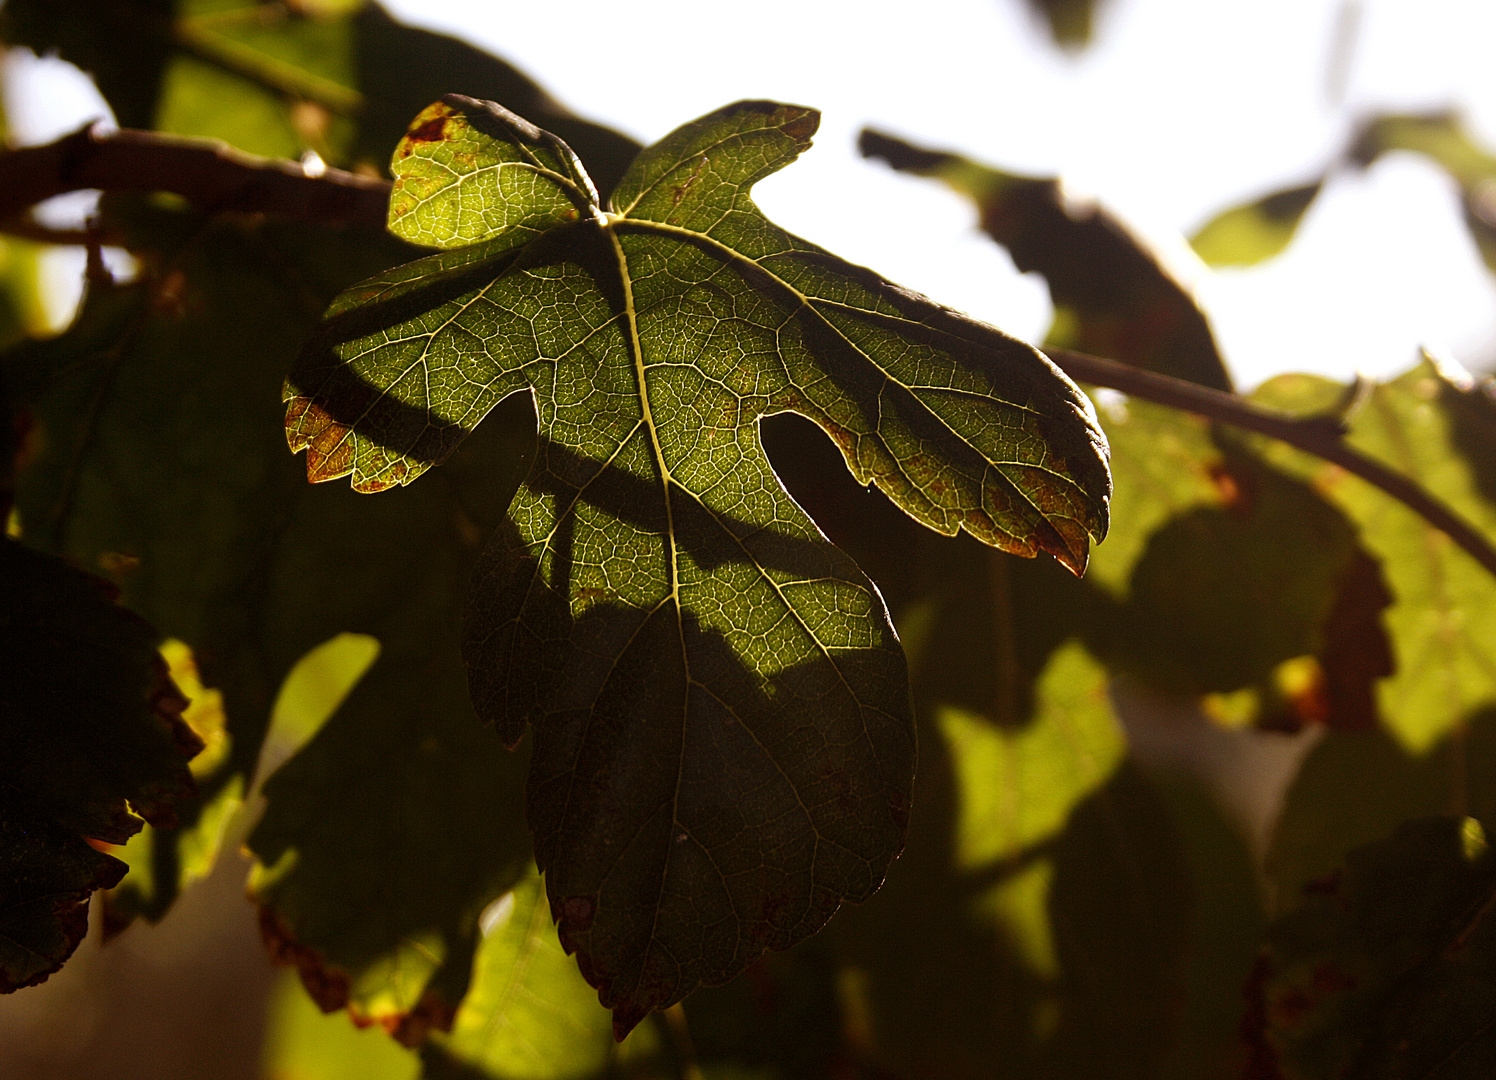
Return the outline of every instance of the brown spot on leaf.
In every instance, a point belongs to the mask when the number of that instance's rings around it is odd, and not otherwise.
[[[819,126],[819,115],[815,110],[806,109],[782,125],[782,130],[804,148],[809,143]]]
[[[436,142],[441,140],[445,137],[446,131],[447,115],[437,115],[429,118],[422,122],[411,127],[405,137],[408,143]]]
[[[696,183],[708,161],[707,155],[702,155],[691,175],[679,185],[675,185],[672,190],[672,205],[677,206]]]
[[[293,452],[305,449],[307,453],[307,475],[310,482],[323,482],[346,474],[350,469],[354,453],[354,446],[351,429],[338,421],[312,400],[298,396],[287,402],[286,438]]]
[[[1208,477],[1226,509],[1239,518],[1248,518],[1256,505],[1256,480],[1245,471],[1233,469],[1224,462],[1215,462],[1208,468]]]
[[[787,889],[778,889],[765,895],[760,906],[759,918],[752,931],[754,938],[761,944],[765,944],[774,937],[778,928],[776,924],[795,901],[795,896]]]
[[[897,827],[902,831],[908,828],[910,809],[909,800],[906,794],[898,792],[891,792],[888,797],[888,804],[891,815]]]

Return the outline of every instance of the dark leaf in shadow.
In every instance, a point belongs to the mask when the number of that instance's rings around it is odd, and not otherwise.
[[[1342,869],[1311,884],[1297,904],[1270,927],[1263,982],[1265,1039],[1278,1056],[1285,1078],[1340,1076],[1370,1079],[1487,1076],[1496,1064],[1496,927],[1489,915],[1496,903],[1496,863],[1481,826],[1474,818],[1438,817],[1402,822],[1391,836],[1349,852]]]
[[[89,900],[94,890],[114,887],[127,870],[123,863],[91,847],[78,833],[62,826],[0,783],[0,993],[7,993],[43,982],[66,962],[87,933]]]
[[[186,701],[169,678],[153,627],[115,603],[111,585],[57,558],[32,551],[10,538],[0,538],[0,993],[43,981],[66,961],[87,930],[87,909],[92,890],[116,886],[127,867],[90,846],[88,840],[122,845],[143,827],[143,818],[165,828],[175,824],[177,805],[196,793],[187,763],[204,745],[181,718]]]
[[[273,957],[296,965],[314,999],[326,1010],[349,1007],[357,1021],[382,1023],[406,1045],[418,1045],[429,1029],[448,1029],[469,983],[481,911],[517,882],[528,860],[528,838],[522,824],[525,757],[509,753],[478,725],[466,700],[455,627],[406,627],[410,641],[387,637],[383,653],[334,717],[264,785],[269,808],[246,842],[263,868],[252,882],[252,895],[262,906],[262,926]],[[428,692],[414,699],[407,690],[416,661]]]
[[[1185,510],[1153,531],[1131,571],[1126,600],[1097,643],[1104,655],[1160,690],[1187,695],[1234,692],[1252,686],[1272,687],[1277,667],[1294,658],[1353,647],[1351,640],[1367,647],[1367,668],[1358,674],[1345,664],[1336,664],[1336,693],[1369,699],[1373,682],[1391,669],[1386,637],[1377,620],[1386,603],[1375,563],[1357,548],[1355,528],[1344,515],[1309,486],[1228,445],[1225,458],[1216,468],[1216,485],[1226,494],[1222,504]],[[1326,719],[1326,703],[1304,706],[1309,718]],[[1323,672],[1314,676],[1313,692],[1323,697],[1327,689]],[[1347,594],[1360,587],[1364,596]]]

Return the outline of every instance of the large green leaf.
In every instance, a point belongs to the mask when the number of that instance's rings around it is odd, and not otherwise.
[[[1047,280],[1056,315],[1046,343],[1116,359],[1227,391],[1232,385],[1205,314],[1169,260],[1101,205],[1078,203],[1066,194],[1061,180],[1014,175],[948,152],[929,150],[867,128],[858,142],[864,156],[883,160],[895,169],[938,179],[976,204],[984,231],[1007,249],[1019,271],[1038,271]]]
[[[1108,483],[1103,442],[1084,397],[1036,351],[797,240],[767,222],[748,199],[751,185],[805,149],[818,119],[807,108],[742,102],[687,125],[639,155],[604,212],[566,144],[499,107],[452,95],[420,115],[396,154],[392,226],[402,237],[449,249],[352,289],[336,303],[288,382],[287,435],[317,481],[348,474],[364,492],[409,482],[446,456],[498,401],[520,390],[533,395],[541,425],[539,458],[485,557],[470,609],[467,654],[477,708],[511,744],[536,727],[528,813],[561,935],[626,1032],[648,1011],[740,971],[766,948],[784,948],[820,927],[841,902],[870,896],[901,844],[914,751],[903,662],[876,589],[786,495],[758,445],[757,418],[781,410],[805,414],[833,435],[858,481],[876,484],[919,521],[1027,554],[1049,551],[1078,572],[1105,525]]]

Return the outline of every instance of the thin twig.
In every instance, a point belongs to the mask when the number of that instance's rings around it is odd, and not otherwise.
[[[251,156],[218,141],[188,139],[129,129],[105,133],[89,126],[52,143],[0,152],[0,222],[16,218],[29,207],[57,195],[79,190],[171,192],[209,212],[262,212],[329,223],[384,229],[390,186],[386,181],[329,168],[314,175],[296,163]]]
[[[1072,378],[1148,400],[1271,437],[1337,465],[1404,504],[1442,532],[1496,577],[1496,547],[1464,518],[1416,482],[1345,444],[1343,423],[1331,416],[1297,417],[1263,408],[1236,396],[1115,361],[1062,349],[1045,349],[1047,355]]]

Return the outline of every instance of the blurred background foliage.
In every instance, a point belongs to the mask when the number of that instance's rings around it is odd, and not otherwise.
[[[193,703],[183,720],[209,747],[192,765],[198,793],[109,853],[129,867],[95,907],[101,935],[48,983],[0,1001],[0,1076],[374,1078],[1210,1077],[1489,1076],[1496,1065],[1496,874],[1485,836],[1496,816],[1496,579],[1400,502],[1317,457],[1136,398],[1096,394],[1115,473],[1112,531],[1084,579],[920,529],[876,492],[857,487],[824,437],[792,415],[766,421],[762,434],[786,487],[882,588],[911,662],[921,755],[909,844],[879,894],[791,952],[767,956],[733,984],[700,992],[615,1045],[608,1017],[556,941],[522,818],[524,752],[512,755],[474,720],[455,643],[467,577],[534,449],[527,410],[501,406],[454,459],[414,486],[367,499],[337,485],[308,486],[282,439],[279,386],[304,337],[337,291],[410,255],[384,233],[210,213],[166,199],[108,197],[93,229],[135,257],[133,277],[92,271],[85,304],[62,334],[42,333],[35,239],[14,228],[0,240],[0,366],[14,423],[12,535],[102,577],[168,641],[163,660]],[[91,74],[122,125],[220,139],[254,153],[380,173],[410,117],[445,91],[496,100],[568,140],[606,191],[638,148],[629,138],[569,113],[515,67],[453,38],[407,26],[362,0],[6,0],[0,18],[6,46],[55,53]],[[1167,259],[1107,210],[1069,198],[1059,183],[867,131],[864,154],[972,199],[984,233],[1047,283],[1057,312],[1048,340],[1228,392],[1232,386],[1203,309]],[[1496,538],[1496,395],[1490,381],[1431,355],[1398,379],[1354,387],[1288,374],[1257,388],[1252,400],[1294,414],[1339,417],[1349,443],[1410,477]],[[1371,116],[1319,174],[1219,214],[1191,242],[1213,266],[1258,264],[1285,250],[1328,178],[1397,151],[1425,155],[1457,184],[1470,233],[1496,272],[1496,159],[1446,114]],[[1096,3],[1028,0],[1062,48],[1086,46]],[[86,865],[74,889],[110,885],[112,875]]]

